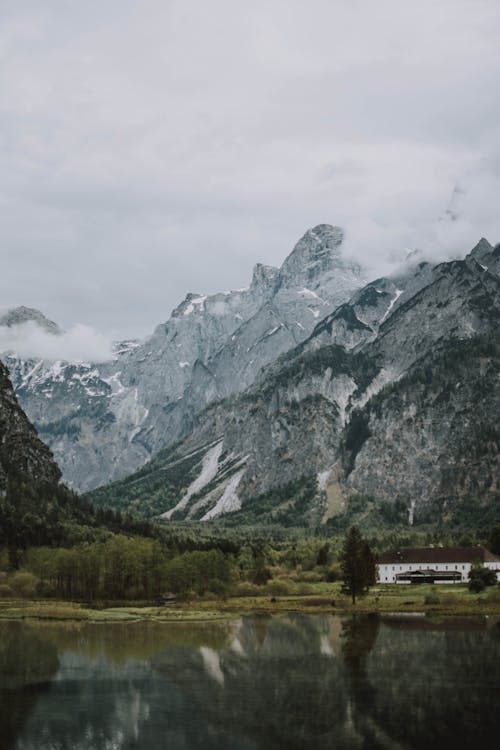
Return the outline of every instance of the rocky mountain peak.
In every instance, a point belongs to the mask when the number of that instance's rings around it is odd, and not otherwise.
[[[467,257],[472,258],[481,264],[488,255],[493,251],[493,246],[483,236],[476,245],[471,251]]]
[[[171,317],[173,318],[185,316],[189,315],[192,312],[200,305],[203,312],[203,303],[206,299],[206,296],[191,292],[189,292],[184,299],[173,311]]]
[[[251,291],[268,295],[272,295],[274,292],[277,286],[279,278],[279,270],[272,266],[265,265],[261,263],[257,263],[254,267],[251,285]]]
[[[54,335],[59,335],[63,333],[62,329],[54,322],[45,317],[39,310],[24,306],[19,306],[0,313],[0,326],[11,327],[28,323],[34,323],[43,330]]]
[[[22,406],[53,450],[67,480],[74,488],[87,489],[121,478],[187,432],[197,414],[213,401],[241,391],[254,383],[261,369],[308,337],[318,322],[331,313],[365,283],[360,267],[342,257],[342,229],[326,224],[321,224],[307,231],[280,269],[259,263],[255,266],[250,286],[211,294],[189,292],[173,311],[170,318],[156,327],[152,335],[142,341],[121,342],[115,346],[115,359],[111,361],[79,363],[46,363],[5,355]],[[27,309],[9,318],[14,323],[29,320],[45,321],[41,314]]]
[[[340,248],[344,237],[343,230],[339,227],[326,224],[320,224],[306,232],[295,246],[292,252],[283,263],[280,273],[283,286],[296,286],[302,283],[306,286],[314,286],[321,277],[333,270],[344,265]]]

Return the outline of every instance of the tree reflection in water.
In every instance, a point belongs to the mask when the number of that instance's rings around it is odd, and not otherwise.
[[[24,724],[42,693],[49,688],[51,680],[57,671],[59,665],[56,648],[48,646],[38,637],[35,630],[27,629],[21,622],[0,623],[0,745],[3,750],[8,750],[13,747],[17,736],[21,733]]]
[[[151,748],[222,750],[329,748],[442,748],[452,744],[456,748],[475,747],[479,738],[487,742],[499,715],[497,666],[500,649],[500,640],[477,619],[471,631],[471,621],[432,623],[427,618],[409,619],[362,616],[341,619],[330,615],[269,617],[255,615],[229,623],[159,625],[147,624],[30,628],[17,624],[1,632],[6,634],[0,671],[15,681],[6,686],[17,717],[9,723],[2,709],[0,730],[16,750],[46,750],[50,748],[84,750]],[[57,669],[57,677],[47,689],[33,693],[31,686],[54,676]]]

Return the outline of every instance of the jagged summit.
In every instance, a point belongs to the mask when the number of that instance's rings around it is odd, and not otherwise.
[[[500,271],[496,266],[497,250],[493,249],[478,261],[474,258],[449,261],[433,266],[422,261],[402,275],[375,279],[319,321],[311,336],[259,371],[252,384],[239,395],[212,403],[209,409],[199,410],[182,440],[160,454],[131,478],[93,497],[100,503],[136,510],[155,498],[154,512],[171,519],[209,520],[222,513],[235,513],[229,523],[260,523],[264,515],[272,522],[316,524],[330,520],[337,529],[351,517],[340,508],[349,508],[351,493],[359,493],[361,521],[370,512],[378,522],[411,523],[453,519],[461,522],[465,511],[487,528],[498,516],[499,435],[497,417],[500,407],[499,357]],[[246,375],[241,366],[260,346],[260,365],[265,345],[276,351],[280,338],[294,329],[279,323],[284,311],[294,314],[292,289],[282,290],[259,313],[259,328],[252,320],[251,337],[234,337],[234,360],[223,359],[224,369],[208,363],[216,384],[227,371],[241,382]],[[320,296],[309,288],[295,290],[295,297],[311,303]],[[305,476],[311,484],[308,502],[304,504]],[[321,306],[311,310],[321,315]]]
[[[75,488],[87,489],[122,477],[181,436],[189,429],[196,414],[212,402],[245,389],[254,382],[260,370],[309,336],[318,322],[331,313],[366,283],[360,267],[343,258],[341,248],[343,233],[341,228],[321,223],[305,233],[280,268],[257,263],[249,287],[211,294],[189,292],[165,322],[160,323],[149,337],[141,342],[126,342],[115,347],[116,358],[112,361],[77,363],[24,360],[11,353],[6,360],[22,405],[53,450],[68,482]],[[34,319],[50,326],[41,314],[29,310],[9,317],[15,323]]]
[[[346,263],[342,256],[341,247],[344,236],[343,230],[339,227],[326,224],[320,224],[306,232],[295,246],[292,252],[285,260],[280,270],[282,284],[288,286],[295,285],[303,281],[306,286],[316,284],[321,277],[330,272],[348,269],[354,269],[354,264]]]
[[[273,266],[266,265],[258,262],[254,267],[253,271],[251,287],[252,290],[259,290],[273,292],[277,285],[279,278],[279,269]]]
[[[62,329],[53,321],[47,318],[43,313],[36,309],[24,306],[20,306],[12,308],[0,313],[0,326],[9,327],[26,324],[31,322],[35,324],[45,331],[54,335],[59,335],[63,333]]]
[[[476,245],[471,251],[467,257],[472,258],[478,262],[482,263],[486,257],[490,255],[494,249],[487,239],[483,237],[479,241]]]

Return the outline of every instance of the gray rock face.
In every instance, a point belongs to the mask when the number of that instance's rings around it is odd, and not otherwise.
[[[273,513],[289,501],[276,490],[308,476],[317,480],[317,521],[338,510],[347,494],[354,491],[385,501],[402,503],[410,521],[443,515],[463,499],[488,505],[500,501],[500,434],[497,424],[500,402],[500,278],[497,272],[498,249],[481,242],[466,259],[432,267],[425,263],[409,266],[389,278],[370,283],[318,323],[309,337],[262,370],[251,387],[211,406],[193,418],[193,429],[172,451],[166,450],[137,475],[94,496],[97,502],[114,503],[133,496],[139,506],[142,489],[156,499],[149,510],[170,518],[210,518],[228,512],[243,513],[266,497],[278,497]]]
[[[51,448],[69,485],[80,490],[87,490],[125,476],[192,429],[198,412],[212,402],[243,390],[252,385],[261,369],[309,336],[317,323],[350,297],[365,281],[362,269],[341,257],[342,230],[328,225],[321,225],[305,233],[280,269],[257,264],[249,288],[208,296],[190,293],[173,312],[169,320],[157,327],[151,337],[143,342],[123,342],[115,347],[115,360],[103,363],[82,363],[27,361],[7,352],[2,355],[10,371],[19,400],[41,435]],[[0,321],[0,325],[21,325],[30,320],[56,336],[60,329],[36,311],[18,308],[7,313]]]

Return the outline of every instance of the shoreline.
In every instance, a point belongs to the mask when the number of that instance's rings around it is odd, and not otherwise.
[[[313,595],[270,597],[266,595],[242,598],[232,597],[226,599],[183,601],[161,606],[152,606],[148,603],[132,602],[115,606],[56,600],[0,599],[0,621],[37,621],[106,623],[147,622],[159,623],[228,620],[250,613],[273,615],[289,613],[347,615],[360,614],[465,616],[500,616],[500,596],[474,595],[467,593],[448,590],[440,593],[439,601],[426,602],[425,592],[379,592],[359,599],[354,606],[345,598]]]

